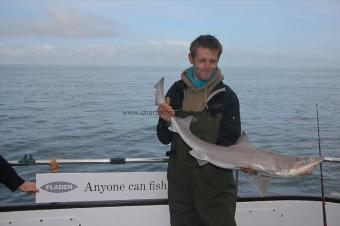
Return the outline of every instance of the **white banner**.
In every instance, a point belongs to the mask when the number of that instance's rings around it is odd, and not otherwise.
[[[36,174],[36,182],[40,191],[36,195],[36,203],[57,202],[90,201],[119,200],[152,199],[160,199],[167,198],[167,191],[168,185],[167,183],[166,172],[115,172],[111,173],[56,173]]]

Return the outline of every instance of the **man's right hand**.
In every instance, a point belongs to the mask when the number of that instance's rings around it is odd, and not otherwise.
[[[171,119],[171,117],[175,115],[175,111],[173,109],[170,105],[170,97],[166,97],[165,102],[166,100],[166,102],[159,105],[158,108],[158,115],[164,120],[169,123],[170,123]]]

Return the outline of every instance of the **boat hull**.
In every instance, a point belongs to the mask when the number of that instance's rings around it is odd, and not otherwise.
[[[41,204],[13,205],[0,206],[0,226],[40,225],[55,226],[59,225],[90,226],[106,226],[117,225],[128,226],[137,225],[160,226],[169,226],[169,216],[167,200],[142,200],[120,201],[90,202],[59,203]],[[323,219],[321,201],[320,197],[292,196],[274,196],[261,198],[257,197],[239,198],[237,204],[236,217],[237,225],[240,226],[256,225],[269,226],[275,225],[280,226],[300,226],[304,225],[313,226],[318,226],[323,225]],[[326,209],[328,226],[337,226],[340,221],[340,200],[327,198]]]

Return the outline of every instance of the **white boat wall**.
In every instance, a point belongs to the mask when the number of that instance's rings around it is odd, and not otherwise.
[[[0,226],[62,226],[110,226],[114,225],[121,226],[133,226],[137,225],[154,226],[170,226],[167,199],[154,199],[152,200],[107,201],[59,203],[37,204],[19,204],[0,206]],[[324,225],[321,198],[313,196],[271,196],[267,197],[244,197],[238,198],[236,214],[237,226],[252,226],[256,225],[267,226],[320,226]],[[328,226],[340,226],[340,198],[326,198],[326,214]]]

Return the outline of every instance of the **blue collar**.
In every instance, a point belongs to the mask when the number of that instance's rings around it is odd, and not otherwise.
[[[211,75],[209,79],[204,81],[200,80],[196,80],[194,76],[194,67],[190,67],[187,72],[188,73],[188,77],[191,82],[193,86],[199,89],[200,89],[207,85],[211,80],[215,79],[216,75],[216,74],[214,71]]]

